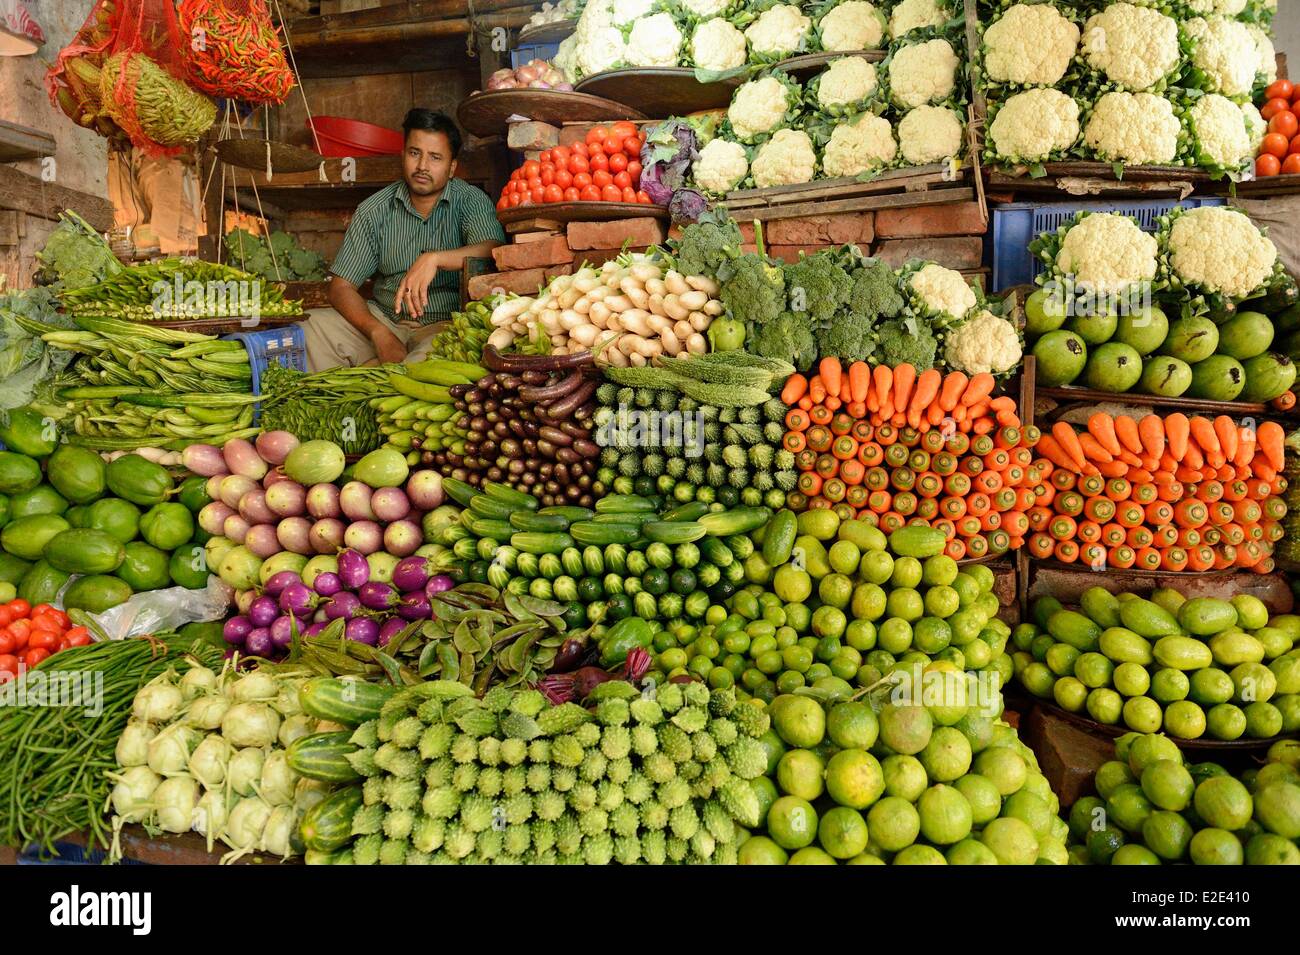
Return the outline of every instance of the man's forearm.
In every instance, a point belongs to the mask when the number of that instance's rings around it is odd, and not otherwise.
[[[330,304],[358,331],[369,337],[375,328],[381,324],[371,313],[363,297],[356,286],[334,275],[331,280],[327,293]]]
[[[490,257],[492,250],[503,243],[494,240],[486,240],[486,241],[453,249],[438,252],[440,268],[449,271],[458,271],[462,269],[465,259]]]

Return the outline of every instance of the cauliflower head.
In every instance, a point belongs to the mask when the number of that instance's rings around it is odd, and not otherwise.
[[[1217,14],[1235,17],[1245,10],[1248,0],[1183,0],[1183,5],[1192,12],[1198,14]]]
[[[576,30],[573,34],[561,41],[551,62],[555,67],[563,72],[570,82],[574,82],[582,76],[578,62],[578,35]]]
[[[948,40],[936,38],[922,43],[905,45],[893,54],[889,75],[892,99],[896,106],[908,109],[929,103],[940,103],[952,94],[956,86],[956,78],[960,60]]]
[[[1013,95],[1004,102],[989,125],[989,140],[999,158],[1029,162],[1043,161],[1053,152],[1069,149],[1077,142],[1080,132],[1078,104],[1069,96],[1055,89],[1030,89]]]
[[[1147,93],[1111,92],[1102,96],[1095,105],[1084,130],[1084,142],[1090,150],[1103,161],[1153,165],[1173,163],[1177,158],[1181,125],[1171,102],[1159,95]]]
[[[963,123],[956,110],[946,107],[923,105],[907,112],[898,125],[899,148],[903,159],[909,164],[920,165],[944,161],[961,153],[963,145]]]
[[[748,157],[745,149],[741,144],[718,137],[712,140],[703,147],[697,160],[693,163],[692,172],[696,184],[710,193],[723,194],[734,189],[749,173]]]
[[[948,4],[937,0],[902,0],[893,7],[890,16],[890,33],[894,39],[901,38],[911,31],[940,26],[952,19],[953,13]]]
[[[1145,232],[1129,217],[1112,213],[1096,213],[1082,218],[1067,231],[1056,257],[1056,267],[1063,274],[1071,277],[1079,287],[1098,293],[1119,293],[1134,284],[1152,280],[1156,276],[1158,243],[1154,236]]]
[[[774,136],[760,147],[751,165],[751,170],[755,187],[760,188],[808,182],[814,178],[817,170],[817,158],[811,139],[805,131],[786,128],[777,131]]]
[[[633,25],[629,34],[625,56],[629,66],[642,67],[672,67],[677,65],[684,38],[682,32],[669,13],[661,12],[637,20]]]
[[[1203,164],[1231,170],[1239,168],[1252,158],[1251,137],[1247,130],[1245,114],[1232,100],[1217,94],[1209,94],[1199,98],[1190,110],[1190,122],[1200,149],[1199,162]]]
[[[1082,48],[1085,59],[1090,68],[1104,74],[1110,82],[1130,91],[1145,91],[1156,87],[1178,69],[1182,57],[1177,24],[1173,19],[1151,8],[1120,2],[1111,5],[1087,20],[1082,36]]]
[[[690,51],[692,63],[698,68],[722,72],[745,65],[747,52],[744,35],[728,20],[720,17],[706,20],[697,25],[692,35]]]
[[[989,79],[996,82],[1029,85],[1053,85],[1062,79],[1077,51],[1080,35],[1078,26],[1066,18],[1051,4],[1042,3],[1021,4],[1011,7],[984,32],[984,67]]]
[[[998,316],[986,309],[981,309],[971,319],[946,334],[944,360],[950,368],[972,375],[987,373],[1002,374],[1012,370],[1021,360],[1023,351],[1017,330],[1007,319]]]
[[[823,169],[828,178],[856,176],[892,163],[897,153],[897,145],[888,119],[865,112],[852,122],[839,124],[834,128],[823,154]]]
[[[733,4],[733,0],[679,0],[681,8],[691,15],[700,19],[717,17],[726,13]]]
[[[834,60],[818,78],[817,101],[818,107],[824,111],[834,112],[837,107],[846,107],[861,103],[871,97],[880,86],[875,65],[860,56],[846,56]]]
[[[1198,286],[1208,292],[1217,292],[1234,298],[1246,296],[1264,284],[1272,274],[1278,255],[1276,247],[1243,212],[1225,207],[1203,207],[1190,210],[1174,219],[1168,234],[1169,263],[1175,276],[1184,284]]]
[[[586,37],[579,39],[577,50],[577,65],[581,73],[586,76],[618,68],[625,62],[626,46],[622,31],[616,27],[608,26],[593,29]]]
[[[1227,96],[1240,96],[1250,93],[1254,82],[1259,56],[1254,39],[1243,24],[1222,16],[1214,16],[1207,19],[1199,17],[1185,21],[1183,26],[1188,36],[1196,42],[1192,55],[1192,64],[1202,74],[1207,91],[1222,93]]]
[[[654,9],[655,0],[613,0],[610,17],[613,25],[620,27],[626,27],[631,25],[639,19],[647,15]]]
[[[742,140],[751,141],[776,129],[784,120],[788,111],[796,104],[792,89],[774,76],[768,75],[742,84],[733,95],[728,111],[728,119],[737,136]]]
[[[910,289],[929,310],[948,316],[953,320],[961,320],[977,303],[976,295],[960,272],[932,263],[928,263],[908,277]]]
[[[752,53],[769,56],[793,54],[805,48],[811,28],[811,20],[803,14],[798,6],[787,4],[777,4],[764,11],[744,32]]]
[[[1251,144],[1251,153],[1256,154],[1268,130],[1268,124],[1263,118],[1258,108],[1250,103],[1242,103],[1241,109]]]
[[[886,36],[886,17],[879,8],[866,0],[844,0],[830,9],[818,22],[822,50],[829,52],[839,52],[876,49],[882,46]]]
[[[1255,24],[1246,24],[1246,28],[1255,44],[1258,61],[1256,67],[1257,74],[1262,75],[1266,85],[1274,82],[1277,78],[1277,63],[1275,47],[1268,33],[1262,28]]]

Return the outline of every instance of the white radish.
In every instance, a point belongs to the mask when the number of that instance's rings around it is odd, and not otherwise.
[[[638,339],[637,348],[640,354],[646,358],[651,358],[659,356],[662,352],[662,345],[658,339]]]
[[[601,333],[602,330],[593,325],[582,325],[575,328],[570,331],[570,338],[586,347],[590,347],[595,344]]]
[[[669,292],[679,295],[690,291],[690,287],[680,273],[674,270],[670,270],[664,277],[665,284]]]
[[[630,362],[628,357],[616,349],[608,349],[605,358],[608,363],[616,367],[630,367]]]
[[[572,304],[572,310],[580,314],[587,314],[591,306],[594,302],[588,295],[585,295]]]
[[[633,303],[634,307],[645,309],[649,301],[649,295],[642,287],[631,287],[624,290],[625,296]]]
[[[695,331],[687,320],[679,320],[673,324],[673,330],[678,339],[685,342]]]
[[[708,302],[709,297],[706,293],[696,290],[692,290],[678,296],[678,300],[682,306],[692,311],[696,311],[702,308]]]
[[[647,359],[638,352],[633,352],[628,358],[632,367],[644,367],[647,363]]]
[[[652,294],[649,297],[647,308],[650,311],[662,315],[666,314],[663,307],[664,294]]]
[[[707,353],[707,343],[703,335],[697,333],[690,336],[686,342],[687,351],[693,355],[699,355]]]
[[[675,294],[671,293],[664,298],[663,304],[664,313],[669,317],[675,320],[684,320],[688,318],[691,310],[683,306],[680,301],[679,297]]]
[[[557,297],[557,305],[562,309],[569,309],[582,297],[583,293],[578,289],[574,287],[570,287]]]
[[[631,300],[626,295],[609,295],[604,299],[604,303],[611,311],[622,312],[633,308],[634,306]]]
[[[686,283],[693,289],[703,292],[710,296],[715,296],[719,293],[720,289],[717,282],[706,276],[687,276],[685,279]]]
[[[651,317],[649,313],[638,309],[630,309],[618,314],[618,324],[624,329],[638,335],[646,336],[655,334],[649,322]]]
[[[559,324],[566,332],[587,323],[587,318],[572,309],[566,309],[559,315]]]
[[[656,295],[661,297],[667,293],[667,289],[665,283],[660,279],[656,278],[645,283],[645,290],[652,296]]]
[[[618,340],[617,349],[625,355],[630,355],[640,351],[639,345],[640,337],[632,334],[628,334],[623,336]]]
[[[693,311],[688,320],[691,329],[695,332],[702,332],[707,330],[712,321],[712,317],[700,311]]]
[[[606,327],[611,313],[610,310],[603,301],[597,301],[592,303],[588,313],[588,317],[591,322],[602,327]]]
[[[655,265],[643,262],[638,262],[629,269],[630,275],[639,282],[644,284],[652,280],[658,280],[662,274],[661,269]]]
[[[603,285],[601,285],[587,293],[587,297],[594,301],[604,301],[611,293],[611,289]]]
[[[648,326],[652,329],[655,334],[661,334],[666,330],[671,330],[673,327],[671,320],[659,315],[650,315],[647,321]]]
[[[682,347],[681,343],[675,334],[672,331],[666,330],[660,334],[659,339],[662,345],[663,351],[670,355],[676,356],[680,352]]]
[[[601,285],[601,280],[593,274],[575,280],[573,285],[581,294],[589,294]]]
[[[507,348],[512,344],[515,338],[515,334],[508,328],[498,328],[489,336],[488,343],[499,350]]]
[[[707,315],[714,317],[722,315],[725,309],[721,301],[714,299],[710,299],[701,310]]]

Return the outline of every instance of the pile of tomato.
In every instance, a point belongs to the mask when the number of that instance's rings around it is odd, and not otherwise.
[[[617,202],[651,204],[649,196],[638,188],[641,170],[640,155],[644,137],[632,122],[617,122],[607,126],[595,126],[587,132],[585,140],[543,151],[537,160],[528,160],[513,172],[496,205],[497,210],[524,206],[564,202]]]
[[[1300,87],[1285,79],[1279,79],[1265,90],[1265,103],[1259,111],[1268,124],[1268,132],[1261,144],[1255,164],[1255,175],[1260,178],[1282,174],[1300,174]]]
[[[15,679],[21,670],[31,669],[52,655],[70,647],[87,645],[92,641],[89,632],[84,626],[72,626],[66,613],[48,604],[31,605],[24,599],[15,599],[0,605],[0,684]]]

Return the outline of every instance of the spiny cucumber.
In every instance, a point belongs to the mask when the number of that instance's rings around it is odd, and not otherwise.
[[[733,386],[746,386],[760,388],[766,390],[770,388],[773,376],[769,369],[758,367],[749,367],[706,361],[699,357],[671,357],[660,359],[660,365],[677,374],[698,381]]]
[[[769,398],[767,391],[761,388],[746,386],[727,385],[689,380],[684,380],[679,387],[682,393],[702,403],[714,405],[723,408],[736,408],[764,404]]]

